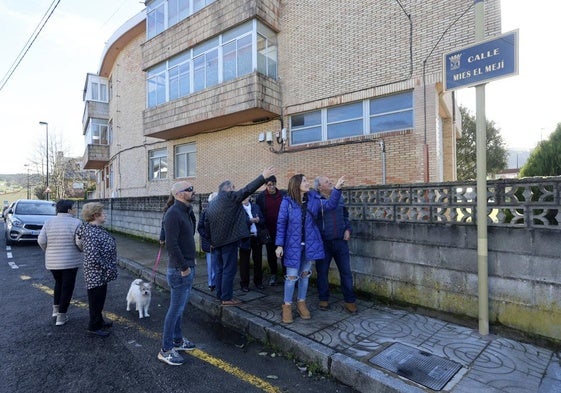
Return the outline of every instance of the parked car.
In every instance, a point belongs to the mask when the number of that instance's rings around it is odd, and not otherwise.
[[[21,199],[14,202],[6,211],[5,224],[6,232],[5,237],[6,241],[6,245],[22,242],[36,242],[39,234],[46,220],[56,216],[56,205],[54,201],[32,200]]]

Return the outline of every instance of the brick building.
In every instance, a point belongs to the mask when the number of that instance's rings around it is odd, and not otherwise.
[[[440,0],[428,2],[401,0],[374,2],[370,0],[331,1],[229,0],[148,0],[146,11],[129,20],[109,40],[97,75],[88,74],[84,91],[85,106],[83,128],[87,143],[83,167],[98,170],[98,186],[94,198],[165,195],[176,179],[191,178],[200,193],[212,192],[226,178],[241,186],[271,164],[277,168],[279,184],[283,188],[292,174],[305,173],[310,179],[321,173],[335,178],[344,174],[348,185],[365,185],[456,180],[455,143],[461,132],[453,93],[442,91],[442,54],[474,42],[474,0]],[[486,0],[485,5],[486,35],[491,36],[501,33],[499,0]]]

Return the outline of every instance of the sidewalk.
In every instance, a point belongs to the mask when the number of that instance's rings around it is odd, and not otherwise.
[[[208,289],[205,259],[199,257],[195,282],[190,301],[193,305],[218,318],[223,324],[244,332],[260,341],[269,343],[303,361],[317,365],[335,378],[361,392],[432,392],[436,391],[460,393],[488,392],[493,393],[540,393],[561,392],[561,370],[559,352],[496,335],[480,336],[476,330],[423,315],[359,299],[357,303],[359,312],[353,316],[343,309],[341,296],[332,294],[328,311],[318,311],[317,291],[311,286],[308,295],[308,306],[312,314],[312,320],[303,320],[296,316],[293,324],[287,325],[281,323],[282,286],[266,287],[263,292],[253,288],[247,293],[240,291],[238,278],[234,282],[234,296],[244,301],[240,307],[222,307]],[[148,280],[152,279],[155,260],[159,249],[157,244],[113,233],[117,241],[119,259],[122,266]],[[167,287],[165,272],[167,265],[167,253],[164,248],[155,278],[157,285]]]

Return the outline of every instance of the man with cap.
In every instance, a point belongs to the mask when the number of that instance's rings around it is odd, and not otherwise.
[[[217,296],[223,306],[238,306],[242,301],[233,298],[233,283],[237,270],[238,250],[239,240],[250,237],[250,230],[246,213],[242,205],[242,201],[251,195],[264,184],[266,179],[275,174],[274,168],[270,167],[263,170],[261,175],[241,189],[236,191],[232,182],[227,180],[221,183],[218,190],[218,194],[206,210],[204,226],[213,249],[211,254],[216,262],[216,286]]]
[[[170,304],[164,322],[162,347],[158,354],[158,359],[170,365],[180,365],[185,361],[178,351],[189,351],[195,349],[195,345],[182,335],[182,316],[189,298],[195,274],[195,259],[196,251],[194,237],[196,225],[196,219],[191,204],[194,199],[195,193],[193,185],[186,181],[181,181],[174,184],[171,189],[171,195],[175,200],[166,212],[163,221],[163,227],[165,235],[165,242],[169,258],[167,272],[167,280],[170,290]]]

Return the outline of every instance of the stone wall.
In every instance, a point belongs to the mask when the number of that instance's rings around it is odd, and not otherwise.
[[[352,269],[357,290],[396,301],[472,318],[478,318],[478,286],[476,206],[476,184],[471,182],[455,182],[354,188],[345,189],[344,194],[352,221],[353,233],[350,244]],[[560,219],[561,177],[529,179],[489,181],[487,186],[488,208],[488,241],[489,319],[491,324],[496,323],[561,342],[561,264]],[[163,206],[167,197],[104,199],[108,215],[107,226],[113,230],[153,239],[158,238]],[[330,282],[338,283],[338,272],[333,268],[330,273]],[[207,198],[201,195],[200,205],[195,207],[197,215]]]

